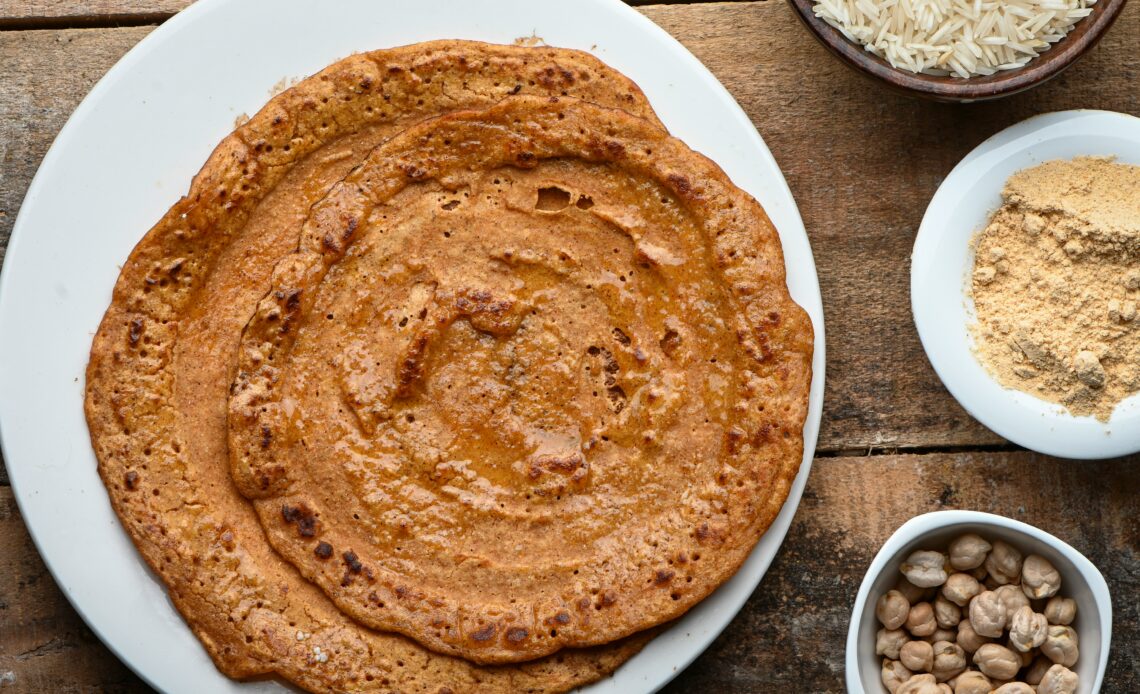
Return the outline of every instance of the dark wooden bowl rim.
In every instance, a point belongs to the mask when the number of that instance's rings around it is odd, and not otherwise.
[[[819,41],[849,66],[866,76],[880,80],[895,89],[906,93],[944,101],[971,101],[992,99],[1010,95],[1037,85],[1057,75],[1089,51],[1114,22],[1127,0],[1098,0],[1092,6],[1093,12],[1076,24],[1069,34],[1022,68],[966,79],[914,73],[892,67],[888,62],[866,50],[862,45],[848,39],[837,29],[813,14],[814,0],[789,0],[797,15]]]

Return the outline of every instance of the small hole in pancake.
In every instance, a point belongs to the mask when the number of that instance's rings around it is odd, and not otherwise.
[[[567,191],[557,187],[544,187],[537,190],[536,210],[552,212],[559,211],[569,206],[571,198],[571,194]]]
[[[576,203],[576,207],[582,210],[587,210],[593,207],[594,203],[590,197],[584,195],[579,197]]]

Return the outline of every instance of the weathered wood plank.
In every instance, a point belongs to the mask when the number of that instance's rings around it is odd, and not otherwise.
[[[753,119],[785,171],[812,238],[823,289],[828,331],[828,381],[821,450],[957,447],[1000,444],[1002,440],[969,417],[943,389],[922,353],[910,315],[908,260],[915,230],[938,183],[968,150],[999,129],[1035,113],[1068,108],[1103,108],[1140,114],[1140,92],[1134,88],[1140,57],[1133,48],[1140,29],[1140,6],[1129,5],[1102,44],[1070,72],[1038,90],[992,104],[952,106],[907,100],[866,82],[830,58],[797,23],[785,3],[743,2],[645,7],[643,12],[683,41],[724,82]],[[135,27],[120,29],[0,32],[0,261],[21,198],[50,141],[92,83],[151,28]]]
[[[673,692],[841,692],[844,644],[851,607],[863,574],[882,542],[904,521],[921,512],[953,508],[982,510],[1017,518],[1055,534],[1085,553],[1104,573],[1114,597],[1114,647],[1103,692],[1140,691],[1140,661],[1133,657],[1140,630],[1140,531],[1132,496],[1140,484],[1140,458],[1080,464],[1023,453],[971,454],[951,454],[818,458],[795,522],[770,572],[740,614],[713,646],[666,691]],[[11,672],[15,691],[148,691],[85,628],[62,597],[33,548],[15,508],[9,489],[0,488],[0,682]]]
[[[194,0],[0,0],[0,29],[21,29],[96,26],[110,27],[125,24],[136,25],[146,23],[157,23],[163,21],[191,4]],[[708,2],[712,0],[624,0],[629,4],[637,6],[655,4],[679,4],[695,2]]]

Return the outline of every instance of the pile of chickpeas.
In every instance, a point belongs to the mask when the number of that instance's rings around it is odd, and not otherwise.
[[[877,633],[876,654],[883,657],[881,679],[890,694],[1076,694],[1079,680],[1073,669],[1079,655],[1077,632],[1070,626],[1076,615],[1076,601],[1058,595],[1062,576],[1050,562],[1039,555],[1026,555],[1001,540],[991,543],[976,534],[965,534],[951,542],[946,552],[924,550],[913,552],[900,566],[902,575],[895,588],[878,598],[875,613],[882,627]]]

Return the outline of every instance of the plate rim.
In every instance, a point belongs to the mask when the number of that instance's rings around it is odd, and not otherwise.
[[[787,266],[789,244],[801,245],[799,264],[788,272],[789,280],[795,275],[798,291],[793,291],[794,299],[810,314],[815,332],[812,381],[809,392],[808,414],[804,426],[804,456],[781,511],[738,572],[719,589],[688,612],[678,623],[654,639],[655,644],[688,625],[715,597],[736,585],[729,603],[718,608],[717,624],[703,630],[688,648],[684,658],[659,665],[666,674],[651,681],[620,683],[652,691],[662,688],[710,646],[713,640],[732,622],[768,570],[787,533],[809,475],[821,422],[825,373],[824,315],[819,283],[809,239],[798,208],[780,168],[746,113],[719,80],[682,44],[640,12],[618,0],[579,0],[577,10],[621,15],[693,68],[695,76],[720,97],[726,116],[736,121],[748,141],[739,144],[758,156],[762,166],[770,169],[777,184],[771,196],[785,198],[791,205],[781,211],[786,223],[778,228]],[[122,76],[145,59],[163,42],[210,12],[235,4],[236,0],[199,0],[154,29],[131,48],[98,80],[70,115],[41,162],[25,194],[13,226],[0,275],[0,326],[12,323],[13,268],[27,252],[24,247],[35,243],[27,210],[36,208],[45,181],[65,150],[75,146],[76,132]],[[13,459],[8,409],[18,397],[0,395],[0,449],[4,454],[13,495],[32,541],[60,590],[87,625],[120,661],[151,686],[163,690],[151,664],[138,663],[130,645],[109,633],[90,613],[85,602],[67,587],[73,576],[63,574],[45,535],[29,497],[41,492],[25,477],[24,464]],[[618,691],[618,676],[635,660],[651,654],[653,643],[612,675],[582,689],[591,692]],[[167,604],[178,627],[189,633],[189,627],[167,599]],[[85,425],[82,440],[77,443],[93,461]],[[16,339],[0,340],[0,356],[8,352]],[[127,536],[116,516],[109,532]],[[609,64],[610,58],[602,52],[590,51]],[[205,661],[213,673],[224,678],[206,657]],[[244,689],[255,690],[239,681],[229,680]],[[498,5],[497,0],[479,0],[488,5]],[[93,493],[106,494],[101,483]],[[165,593],[167,588],[152,574]],[[131,551],[137,554],[133,543],[128,540]],[[0,373],[0,383],[9,378]]]

